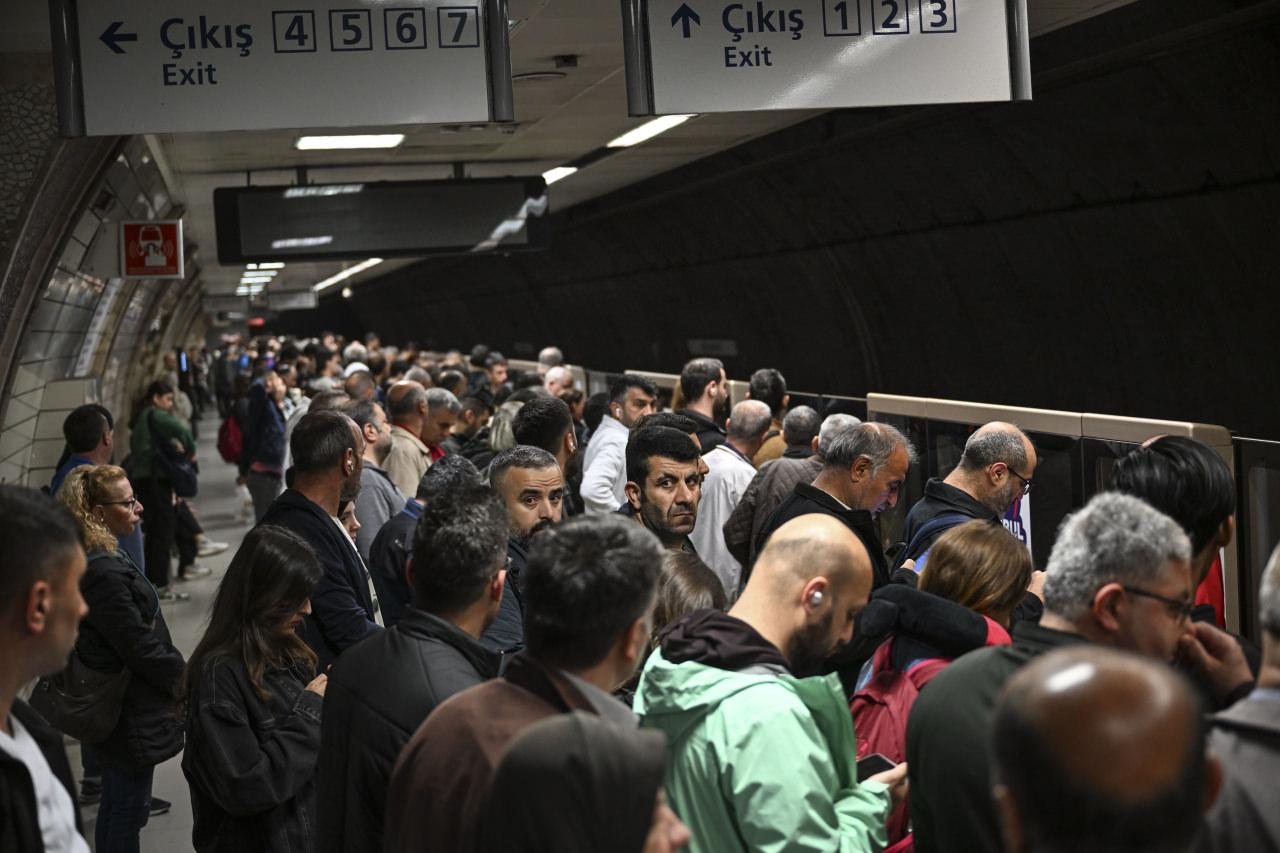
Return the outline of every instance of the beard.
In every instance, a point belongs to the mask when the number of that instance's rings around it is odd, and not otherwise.
[[[731,410],[731,401],[727,394],[717,399],[713,404],[713,419],[719,424],[723,425],[729,417]]]
[[[640,515],[644,526],[657,535],[664,545],[669,546],[683,542],[684,538],[692,531],[692,524],[687,531],[679,529],[672,516],[677,513],[695,513],[694,508],[688,504],[682,503],[673,504],[664,515],[658,505],[645,500],[640,507]]]
[[[528,531],[518,531],[512,537],[518,544],[527,549],[535,537],[542,532],[549,529],[553,526],[553,522],[548,519],[542,519]]]
[[[358,469],[352,476],[347,478],[343,483],[342,489],[340,493],[340,501],[354,501],[358,495],[361,489],[360,475]]]
[[[794,676],[804,677],[820,673],[824,663],[834,650],[831,639],[831,631],[835,615],[833,608],[818,622],[804,626],[792,637],[787,650],[787,656]]]

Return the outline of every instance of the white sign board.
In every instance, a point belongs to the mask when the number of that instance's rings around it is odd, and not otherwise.
[[[318,295],[313,289],[309,288],[304,290],[286,291],[267,291],[266,296],[266,304],[271,310],[282,311],[288,310],[311,309],[316,308],[318,304]]]
[[[624,11],[629,101],[632,115],[795,109],[815,109],[1009,100],[1029,97],[1029,60],[1024,0],[713,0],[627,0],[633,7]]]
[[[511,90],[504,0],[396,0],[380,4],[364,0],[306,0],[274,3],[261,0],[136,0],[108,2],[54,0],[55,20],[62,14],[67,38],[57,38],[59,101],[64,135],[92,135],[288,128],[342,127],[510,120]],[[494,10],[502,11],[496,27],[489,27]]]

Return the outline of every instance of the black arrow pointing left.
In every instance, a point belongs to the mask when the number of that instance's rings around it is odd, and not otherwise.
[[[127,52],[120,45],[121,42],[134,42],[138,41],[138,35],[135,33],[123,33],[119,32],[120,28],[125,25],[123,21],[115,21],[103,32],[100,38],[103,43],[114,52],[118,54],[123,54]]]

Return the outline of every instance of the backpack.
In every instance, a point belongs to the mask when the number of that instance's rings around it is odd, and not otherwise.
[[[242,453],[243,436],[238,420],[234,415],[228,415],[221,424],[218,433],[217,448],[220,455],[227,463],[239,465]]]
[[[850,710],[853,717],[858,757],[879,753],[898,763],[906,759],[905,741],[909,714],[920,690],[950,662],[944,658],[932,658],[914,662],[906,672],[895,672],[891,660],[893,639],[889,639],[880,645],[868,663],[869,678],[858,686],[850,703]],[[900,807],[890,815],[888,822],[888,838],[891,844],[904,840],[908,830],[908,816],[906,808]]]
[[[911,539],[902,546],[895,561],[895,569],[903,568],[904,564],[925,542],[935,538],[955,526],[974,519],[970,516],[954,511],[940,514],[919,527]],[[921,573],[927,560],[932,546],[917,554],[912,569],[917,575]]]

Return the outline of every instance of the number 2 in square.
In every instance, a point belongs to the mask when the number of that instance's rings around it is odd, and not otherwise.
[[[824,0],[823,13],[824,36],[858,36],[862,34],[861,13],[861,6],[859,0],[837,0],[833,4],[832,0]]]
[[[440,47],[448,48],[480,47],[478,7],[446,7],[437,8]]]
[[[873,34],[906,34],[910,32],[910,19],[908,13],[908,0],[872,0],[871,9],[873,28]]]
[[[919,0],[920,22],[921,31],[925,33],[956,33],[956,0]]]
[[[387,50],[423,49],[427,47],[425,10],[421,8],[386,8],[384,12],[385,36]]]
[[[315,16],[313,11],[272,11],[272,21],[275,53],[284,53],[317,52]]]

